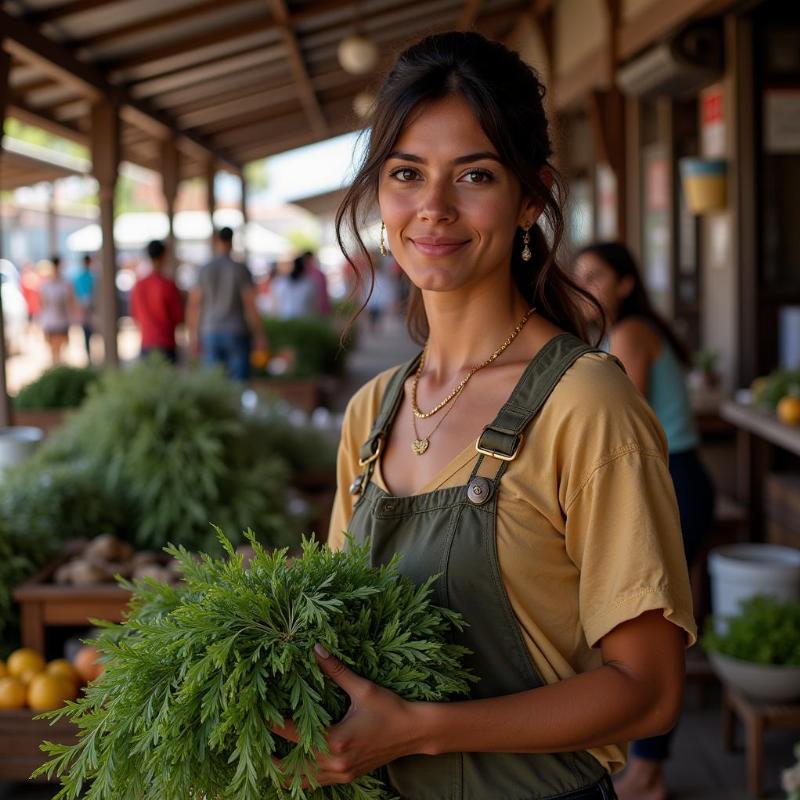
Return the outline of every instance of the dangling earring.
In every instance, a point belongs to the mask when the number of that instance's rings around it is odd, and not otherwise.
[[[385,242],[385,225],[383,221],[381,222],[380,241],[380,252],[381,256],[385,257],[388,253]]]
[[[530,240],[529,231],[531,226],[529,226],[524,229],[523,244],[523,248],[521,254],[522,259],[526,262],[530,261],[532,257],[532,253],[529,246]]]

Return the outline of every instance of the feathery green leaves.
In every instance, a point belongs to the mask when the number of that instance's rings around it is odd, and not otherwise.
[[[56,799],[76,800],[85,789],[87,800],[324,800],[384,800],[392,794],[375,776],[365,776],[346,786],[301,788],[316,751],[326,751],[325,729],[343,717],[349,703],[346,694],[320,671],[312,651],[318,641],[358,673],[410,700],[440,701],[467,692],[472,677],[459,665],[467,650],[449,642],[449,632],[463,624],[458,615],[430,604],[431,582],[418,587],[397,572],[398,558],[381,568],[370,567],[367,548],[353,544],[347,552],[335,553],[311,540],[303,541],[302,557],[290,559],[286,550],[267,552],[250,532],[246,534],[256,554],[247,567],[223,533],[218,536],[227,557],[194,556],[181,546],[166,549],[181,562],[185,583],[178,589],[147,581],[136,582],[128,619],[121,625],[106,624],[98,643],[106,664],[104,675],[87,689],[85,697],[45,716],[71,719],[79,728],[79,742],[72,747],[47,743],[42,747],[52,758],[35,773],[61,776],[62,788]],[[297,746],[271,733],[270,726],[292,719],[301,735]]]

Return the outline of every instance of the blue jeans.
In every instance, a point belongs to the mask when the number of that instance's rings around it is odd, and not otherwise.
[[[244,381],[248,379],[250,374],[250,360],[251,338],[249,333],[213,332],[203,334],[202,338],[203,352],[203,362],[206,366],[223,365],[228,376],[236,380]]]

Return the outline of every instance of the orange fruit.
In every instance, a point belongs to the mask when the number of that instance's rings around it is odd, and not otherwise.
[[[0,678],[3,678],[7,676],[7,669],[5,664],[1,659],[0,662]]]
[[[45,668],[46,674],[59,676],[69,680],[76,685],[80,684],[81,679],[77,671],[71,662],[66,659],[57,659],[48,663]]]
[[[20,674],[16,676],[25,686],[29,685],[32,679],[43,672],[36,670],[27,670]]]
[[[26,690],[24,685],[18,678],[12,677],[4,677],[0,679],[0,709],[18,709],[24,707],[26,700]]]
[[[777,415],[779,420],[785,424],[790,425],[800,425],[800,397],[789,395],[782,398],[777,405]]]
[[[28,706],[35,711],[44,711],[60,707],[68,700],[75,698],[75,686],[70,680],[57,675],[49,675],[45,673],[35,676],[28,687],[27,696]]]
[[[35,674],[43,671],[45,667],[45,662],[43,657],[37,652],[29,648],[23,648],[15,651],[8,657],[7,664],[7,670],[9,675],[13,677],[20,677],[24,674]]]
[[[103,671],[103,664],[99,661],[100,655],[96,648],[90,645],[86,645],[79,650],[73,660],[73,665],[80,676],[84,681],[89,682],[95,679],[101,675]]]
[[[264,369],[267,365],[269,361],[269,356],[268,352],[260,350],[256,350],[251,353],[250,358],[251,366],[257,369]]]

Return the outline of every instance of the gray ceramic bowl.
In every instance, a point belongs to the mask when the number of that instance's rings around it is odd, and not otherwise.
[[[800,666],[774,666],[744,661],[710,651],[708,655],[712,666],[718,677],[725,683],[753,699],[777,703],[794,701],[800,698]]]

